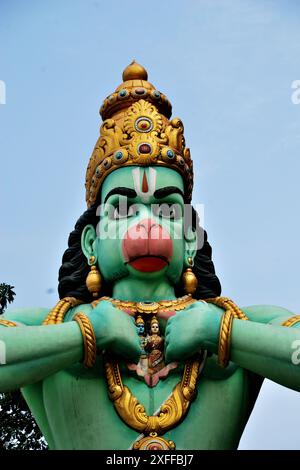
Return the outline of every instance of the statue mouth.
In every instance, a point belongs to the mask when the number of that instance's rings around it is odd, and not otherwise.
[[[168,261],[165,257],[159,256],[148,255],[146,256],[141,256],[134,259],[127,263],[135,269],[142,272],[154,272],[159,271],[165,267],[168,263]]]

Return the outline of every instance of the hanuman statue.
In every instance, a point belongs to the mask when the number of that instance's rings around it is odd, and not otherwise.
[[[207,234],[200,226],[196,210],[191,205],[193,182],[193,166],[189,150],[185,145],[184,128],[180,119],[171,117],[171,105],[166,96],[149,83],[146,70],[134,61],[123,71],[123,83],[105,99],[100,110],[103,121],[97,141],[88,164],[85,181],[87,209],[79,219],[70,235],[59,273],[59,300],[52,310],[40,308],[7,312],[0,321],[0,341],[5,345],[6,359],[0,368],[0,392],[20,388],[51,449],[121,449],[158,450],[187,449],[236,449],[265,377],[295,390],[300,390],[300,370],[295,359],[295,346],[300,340],[300,316],[276,306],[254,306],[240,309],[230,298],[221,297],[221,287],[213,265]]]

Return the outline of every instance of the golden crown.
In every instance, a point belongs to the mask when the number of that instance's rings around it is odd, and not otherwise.
[[[136,325],[143,324],[143,326],[145,322],[144,322],[143,318],[139,315],[136,320],[136,322],[135,320]]]
[[[148,75],[146,70],[134,61],[123,71],[123,82],[114,93],[108,96],[100,109],[100,114],[104,121],[100,129],[100,135],[95,146],[89,162],[86,174],[86,200],[89,208],[96,202],[99,190],[106,176],[113,171],[124,166],[146,166],[155,165],[169,167],[179,172],[184,177],[186,202],[190,202],[192,193],[193,181],[193,167],[189,149],[185,147],[184,128],[181,120],[177,118],[169,120],[172,110],[171,104],[163,93],[159,92],[152,84],[147,81]]]

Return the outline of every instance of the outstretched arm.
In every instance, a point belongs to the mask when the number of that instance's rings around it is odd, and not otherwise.
[[[260,323],[256,321],[233,320],[230,355],[230,360],[242,367],[290,388],[300,391],[300,366],[297,358],[300,358],[300,323],[295,324],[291,329],[280,325],[291,315],[290,312],[279,310],[278,315],[270,315],[270,323]],[[207,349],[211,352],[217,354],[218,348],[220,327],[223,310],[211,304],[198,303],[186,310],[178,313],[168,321],[166,333],[166,347],[167,361],[179,360],[192,354],[201,348]],[[247,309],[242,310],[247,314]]]
[[[4,319],[17,322],[19,326],[9,327],[0,324],[0,391],[3,392],[21,387],[39,381],[47,376],[52,374],[82,360],[84,352],[82,333],[76,321],[71,321],[74,314],[80,310],[89,317],[95,333],[98,350],[108,349],[134,361],[140,356],[140,349],[138,337],[133,320],[127,315],[116,309],[108,302],[102,302],[93,311],[89,305],[82,305],[70,311],[69,320],[65,323],[54,325],[26,326],[20,322],[22,318],[16,312],[6,315]]]
[[[28,326],[20,325],[16,327],[10,327],[0,326],[0,345],[1,349],[0,382],[0,391],[3,392],[19,388],[31,383],[37,382],[45,377],[71,365],[81,360],[83,356],[83,344],[81,332],[76,322],[71,322],[60,325],[38,326]]]

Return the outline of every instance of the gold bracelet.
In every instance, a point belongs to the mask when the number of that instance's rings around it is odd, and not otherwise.
[[[73,320],[77,322],[80,328],[83,337],[84,345],[84,358],[83,362],[84,366],[88,368],[92,368],[96,361],[96,353],[97,351],[95,334],[91,323],[89,319],[85,314],[80,312],[74,316]]]
[[[18,326],[17,323],[14,322],[9,320],[4,319],[0,319],[0,325],[2,325],[8,327],[13,327]]]
[[[230,354],[230,344],[231,336],[233,321],[234,316],[230,310],[226,310],[222,316],[220,328],[219,340],[218,351],[218,362],[221,367],[225,368],[228,366]]]

